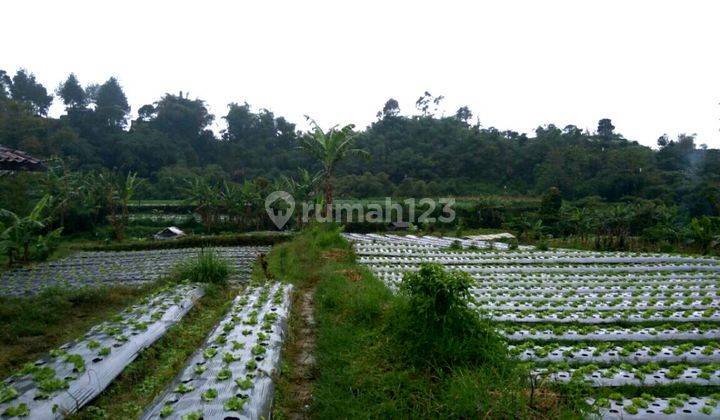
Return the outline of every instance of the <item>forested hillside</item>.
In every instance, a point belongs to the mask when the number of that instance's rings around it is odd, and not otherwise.
[[[610,119],[600,119],[596,132],[590,133],[573,126],[557,127],[551,124],[540,126],[530,135],[496,129],[474,118],[471,110],[463,106],[452,116],[439,116],[437,110],[442,98],[424,93],[413,107],[402,108],[393,98],[380,107],[376,121],[359,132],[358,146],[368,151],[370,158],[353,157],[339,169],[336,192],[345,197],[506,194],[536,194],[557,186],[566,200],[596,195],[611,202],[630,196],[657,199],[669,204],[678,204],[691,215],[720,213],[720,151],[696,145],[693,135],[681,135],[678,139],[658,138],[658,150],[643,146],[617,132]],[[138,118],[131,121],[129,102],[115,77],[100,84],[81,84],[73,74],[55,90],[41,85],[31,73],[22,69],[12,76],[0,70],[0,143],[41,157],[62,156],[77,170],[108,168],[132,171],[149,180],[141,194],[147,198],[178,198],[186,180],[198,174],[211,178],[238,181],[260,177],[271,179],[296,173],[297,167],[312,167],[311,160],[297,148],[298,139],[304,135],[294,124],[266,109],[253,110],[247,103],[231,103],[225,116],[211,115],[203,101],[181,93],[168,94],[137,110]],[[52,100],[64,103],[65,113],[57,119],[46,116]],[[228,125],[219,135],[210,130],[211,123],[221,117]]]

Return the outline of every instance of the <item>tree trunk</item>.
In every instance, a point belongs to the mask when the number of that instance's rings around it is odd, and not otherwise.
[[[328,176],[325,181],[324,185],[325,205],[325,212],[324,216],[327,217],[332,214],[333,196],[333,189],[330,176]]]

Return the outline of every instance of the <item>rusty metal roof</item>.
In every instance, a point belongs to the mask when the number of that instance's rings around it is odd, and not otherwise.
[[[31,156],[24,152],[17,150],[11,149],[0,144],[0,170],[12,171],[17,170],[43,171],[45,168],[41,160]]]

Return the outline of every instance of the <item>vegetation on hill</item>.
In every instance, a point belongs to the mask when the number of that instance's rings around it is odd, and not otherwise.
[[[278,189],[292,192],[297,202],[317,203],[352,199],[366,207],[373,197],[393,196],[397,199],[456,195],[456,220],[444,225],[405,219],[425,232],[454,230],[457,235],[473,229],[509,229],[524,241],[585,248],[715,252],[720,242],[720,150],[696,146],[693,136],[681,135],[675,141],[661,135],[656,150],[624,138],[605,117],[593,133],[570,127],[540,126],[532,136],[481,126],[466,106],[449,116],[436,114],[442,98],[425,93],[417,100],[415,115],[402,115],[397,101],[390,99],[377,114],[378,119],[364,130],[356,130],[350,125],[325,131],[316,126],[307,134],[267,110],[253,111],[248,104],[230,104],[225,117],[227,128],[218,136],[208,128],[215,119],[202,100],[169,94],[137,110],[138,117],[130,122],[128,101],[116,78],[83,87],[73,74],[55,92],[67,109],[58,119],[45,116],[53,98],[30,72],[22,70],[12,77],[0,71],[0,143],[43,157],[60,156],[48,162],[49,172],[0,177],[0,208],[8,210],[0,218],[0,251],[11,261],[47,258],[60,235],[83,235],[99,241],[123,241],[124,237],[146,239],[160,226],[175,224],[192,233],[212,233],[275,229],[265,212],[265,196]],[[176,199],[175,204],[146,208],[150,215],[132,214],[142,208],[132,206],[132,199]],[[341,221],[355,231],[383,230],[388,227],[347,218]],[[31,223],[32,210],[47,195],[42,217]],[[299,208],[289,227],[302,227]]]
[[[575,126],[557,127],[552,124],[540,126],[530,135],[483,126],[465,106],[454,115],[438,116],[434,110],[442,99],[426,93],[417,100],[415,115],[401,115],[398,101],[388,100],[372,125],[357,133],[357,147],[368,152],[372,159],[350,158],[334,170],[336,195],[340,197],[411,196],[502,194],[538,194],[557,186],[565,200],[596,196],[613,202],[627,196],[658,199],[667,204],[677,204],[692,215],[717,215],[720,204],[720,150],[697,146],[693,135],[681,135],[675,140],[660,136],[656,150],[624,138],[606,117],[600,120],[596,132],[586,132]],[[83,87],[72,73],[55,93],[67,109],[59,119],[45,117],[52,96],[31,74],[22,70],[12,77],[0,71],[0,143],[44,157],[59,155],[70,159],[73,169],[96,170],[103,167],[133,172],[150,181],[137,191],[138,198],[183,198],[186,181],[200,175],[211,180],[241,182],[262,177],[270,180],[294,174],[298,167],[321,169],[299,146],[301,139],[313,138],[315,131],[300,133],[295,125],[265,109],[254,112],[248,104],[230,104],[224,119],[228,127],[218,136],[208,128],[217,117],[210,114],[203,101],[181,93],[167,95],[137,110],[138,117],[130,122],[128,100],[115,77],[100,85],[92,84]]]

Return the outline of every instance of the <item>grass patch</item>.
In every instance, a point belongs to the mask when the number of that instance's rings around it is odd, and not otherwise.
[[[89,288],[79,289],[49,288],[32,297],[8,297],[0,296],[0,378],[4,378],[21,367],[24,363],[35,360],[48,351],[85,334],[90,327],[110,317],[147,294],[159,287],[159,282],[140,287],[120,286],[109,288]]]
[[[232,300],[238,293],[238,289],[222,288],[209,284],[206,289],[206,294],[201,298],[181,321],[169,329],[167,333],[154,344],[142,352],[135,361],[128,366],[97,399],[77,413],[73,418],[82,419],[93,419],[104,418],[113,419],[138,418],[146,407],[162,392],[163,392],[184,366],[189,358],[203,343],[214,326],[218,323],[231,307]]]
[[[225,285],[231,273],[231,269],[230,264],[213,249],[201,249],[197,256],[186,260],[180,263],[174,268],[172,277],[192,282],[203,283],[209,283],[219,285]]]
[[[315,226],[287,243],[275,247],[269,256],[270,270],[278,278],[293,282],[299,288],[315,286],[316,365],[312,391],[313,399],[308,415],[319,418],[422,418],[451,417],[532,418],[575,418],[580,416],[581,406],[576,405],[577,398],[559,389],[532,389],[524,366],[502,357],[489,357],[490,353],[474,354],[456,337],[458,348],[467,350],[466,357],[456,360],[440,352],[437,358],[425,358],[436,363],[417,363],[404,357],[408,353],[398,348],[398,338],[414,340],[398,321],[412,303],[407,295],[394,295],[367,270],[356,263],[351,247],[334,228]],[[288,418],[298,413],[297,403],[294,399],[292,353],[299,339],[295,323],[291,322],[289,339],[286,343],[283,368],[279,378],[273,414],[279,418]],[[496,343],[489,334],[477,334],[478,340]],[[428,339],[426,334],[415,332],[421,338]]]

